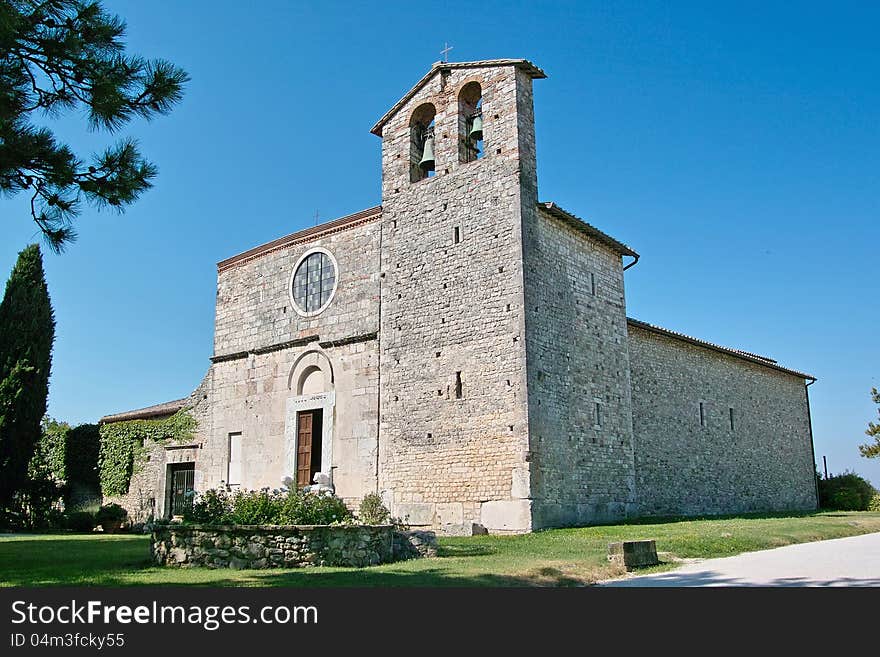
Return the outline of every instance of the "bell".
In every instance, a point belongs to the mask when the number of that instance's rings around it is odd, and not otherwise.
[[[424,171],[434,171],[435,167],[434,148],[434,137],[432,133],[426,137],[422,158],[419,163],[420,168]]]
[[[475,141],[479,141],[483,139],[483,130],[482,113],[478,113],[474,115],[472,122],[472,126],[468,136],[471,139]]]

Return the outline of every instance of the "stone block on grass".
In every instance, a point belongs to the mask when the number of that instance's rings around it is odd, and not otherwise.
[[[659,561],[657,553],[655,540],[640,540],[636,541],[611,542],[608,547],[608,558],[610,562],[622,564],[627,570],[631,570],[642,567],[658,565]]]

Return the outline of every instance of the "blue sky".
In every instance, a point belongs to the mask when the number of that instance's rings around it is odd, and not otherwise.
[[[868,391],[880,383],[876,259],[880,179],[880,50],[876,38],[880,6],[871,4],[516,2],[351,3],[129,2],[114,0],[105,4],[128,20],[131,51],[173,60],[192,75],[184,101],[170,116],[126,128],[161,169],[155,187],[124,215],[88,210],[78,222],[79,240],[64,256],[45,255],[47,274],[58,323],[49,413],[73,423],[186,395],[199,383],[211,355],[217,261],[299,228],[380,203],[380,142],[368,129],[438,59],[445,40],[452,44],[451,61],[509,57],[529,58],[549,74],[534,84],[540,198],[555,201],[641,252],[643,260],[626,274],[629,315],[722,344],[761,353],[819,377],[811,392],[817,461],[827,454],[831,472],[853,468],[880,486],[880,460],[868,461],[857,454],[867,422],[878,416]],[[1,201],[0,274],[5,280],[19,250],[35,238],[23,198]],[[80,115],[53,124],[80,153],[99,150],[113,138],[84,131]]]

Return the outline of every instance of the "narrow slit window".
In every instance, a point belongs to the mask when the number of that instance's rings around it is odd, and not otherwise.
[[[454,226],[454,234],[453,236],[454,240],[454,244],[458,244],[460,241],[460,229],[457,225],[455,228]]]
[[[705,407],[703,402],[699,402],[699,409],[700,425],[705,428],[706,422]]]
[[[595,273],[590,272],[590,286],[591,294],[592,296],[596,296],[597,290]]]
[[[731,432],[735,431],[734,409],[732,407],[730,408],[729,409],[729,420],[730,430]]]
[[[461,372],[457,371],[455,377],[455,399],[461,399],[463,395],[463,387],[462,383]]]
[[[601,406],[600,402],[595,402],[595,416],[596,426],[602,426],[603,420]]]

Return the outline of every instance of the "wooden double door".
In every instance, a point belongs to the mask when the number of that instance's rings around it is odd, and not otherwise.
[[[318,409],[304,411],[299,411],[297,419],[297,487],[303,487],[313,483],[314,475],[320,471],[321,465],[323,421],[323,409]]]

